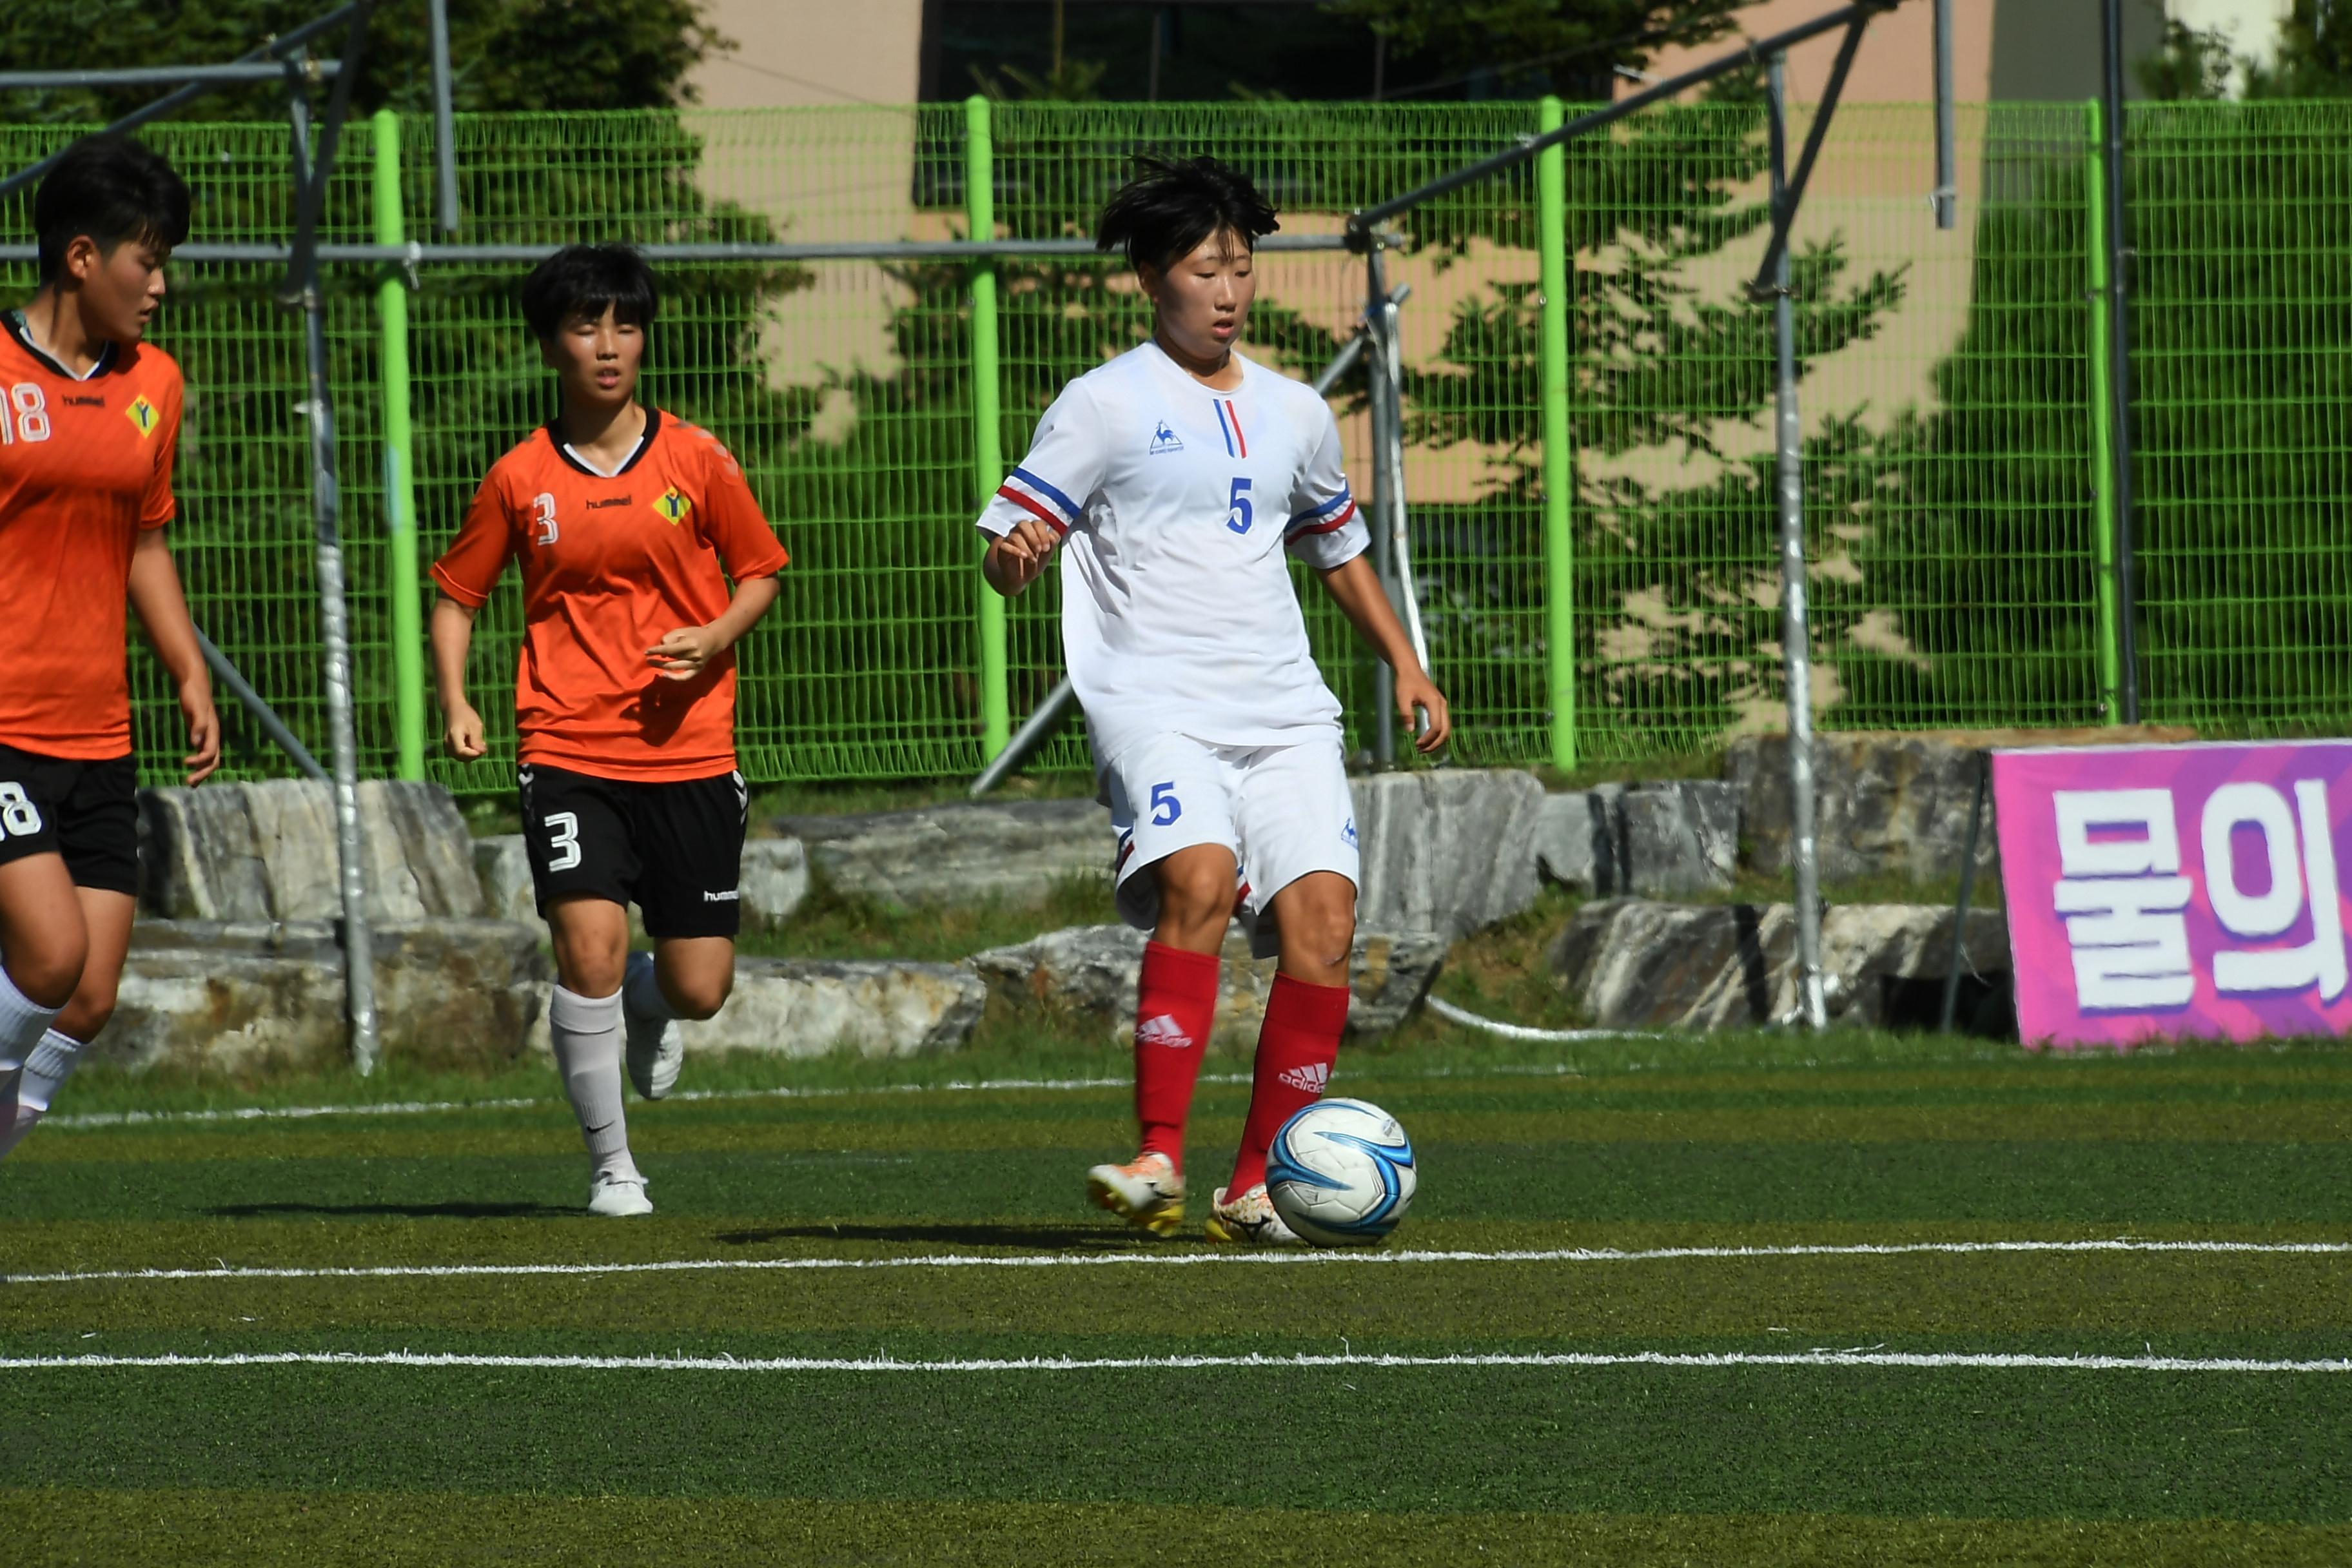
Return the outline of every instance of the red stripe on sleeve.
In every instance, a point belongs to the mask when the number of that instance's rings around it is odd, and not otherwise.
[[[1069,526],[1037,500],[1006,484],[999,488],[998,496],[1011,500],[1052,527],[1060,534],[1066,535]]]
[[[1293,540],[1310,535],[1322,534],[1337,531],[1356,516],[1357,510],[1355,503],[1351,498],[1349,503],[1336,517],[1327,521],[1293,529],[1286,537]]]

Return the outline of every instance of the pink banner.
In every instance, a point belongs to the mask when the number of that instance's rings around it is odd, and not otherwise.
[[[2030,1045],[2128,1045],[2158,1037],[2256,1038],[2352,1033],[2346,931],[2352,923],[2337,856],[2352,820],[2352,741],[2041,749],[1994,753],[1992,781],[2021,1038]]]

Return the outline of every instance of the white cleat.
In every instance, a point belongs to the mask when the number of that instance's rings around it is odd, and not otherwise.
[[[642,1097],[652,1101],[665,1097],[676,1084],[684,1059],[683,1034],[676,1019],[641,1016],[625,1000],[655,962],[651,952],[636,952],[628,954],[625,982],[623,988],[626,1065],[630,1079]]]
[[[1224,1186],[1214,1190],[1211,1214],[1204,1229],[1212,1242],[1270,1247],[1300,1247],[1307,1243],[1285,1223],[1272,1206],[1265,1184],[1259,1183],[1229,1202]]]
[[[1090,1201],[1137,1226],[1164,1238],[1181,1225],[1184,1209],[1184,1185],[1168,1155],[1152,1151],[1126,1164],[1100,1164],[1090,1169],[1087,1180]]]
[[[593,1180],[587,1206],[589,1214],[602,1217],[628,1217],[648,1215],[655,1211],[646,1192],[646,1184],[642,1178],[631,1179],[600,1173]]]

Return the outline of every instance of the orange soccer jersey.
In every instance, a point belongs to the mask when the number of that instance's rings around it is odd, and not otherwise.
[[[730,604],[729,581],[773,574],[788,559],[731,455],[707,432],[648,408],[645,434],[631,459],[607,478],[572,454],[553,426],[541,428],[501,458],[485,479],[450,549],[431,569],[441,590],[470,607],[485,603],[509,557],[520,557],[527,622],[516,687],[521,759],[613,780],[667,782],[711,776],[735,768],[733,718],[737,677],[732,649],[688,682],[661,679],[646,656],[666,634],[714,621]]]
[[[171,484],[184,397],[181,373],[171,356],[150,345],[109,346],[88,376],[77,376],[30,342],[20,311],[0,315],[0,744],[70,761],[104,761],[132,750],[126,660],[127,580],[137,534],[170,521],[176,510]]]

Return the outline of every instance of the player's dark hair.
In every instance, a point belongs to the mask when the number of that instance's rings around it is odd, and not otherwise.
[[[542,342],[552,340],[573,316],[598,320],[610,306],[617,321],[649,330],[657,313],[658,286],[652,268],[636,250],[622,243],[569,245],[538,264],[525,280],[520,290],[520,306],[532,334]]]
[[[105,255],[127,242],[145,243],[168,251],[184,241],[190,226],[191,203],[188,188],[164,158],[139,142],[116,134],[88,137],[68,148],[40,183],[32,205],[40,282],[48,283],[61,272],[67,250],[74,239],[87,235]]]
[[[1181,161],[1143,153],[1136,157],[1137,174],[1104,206],[1096,229],[1098,249],[1122,248],[1130,265],[1163,270],[1215,234],[1230,228],[1254,249],[1256,239],[1280,227],[1274,209],[1245,174],[1207,154]]]

